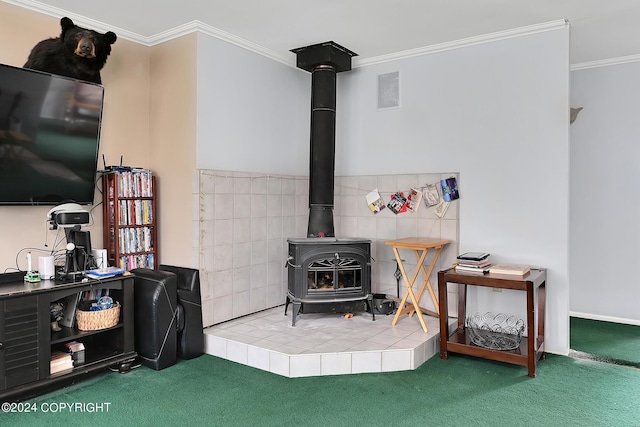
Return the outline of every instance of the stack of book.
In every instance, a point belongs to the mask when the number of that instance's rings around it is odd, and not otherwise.
[[[456,271],[483,274],[488,273],[491,266],[492,265],[489,259],[490,254],[482,252],[467,252],[458,256],[455,266]]]
[[[72,358],[71,354],[57,351],[56,352],[52,352],[50,360],[50,374],[54,374],[63,371],[72,369],[74,367]]]
[[[529,265],[517,264],[512,264],[502,263],[491,266],[490,273],[495,274],[499,274],[519,276],[524,276],[528,274],[531,269]]]

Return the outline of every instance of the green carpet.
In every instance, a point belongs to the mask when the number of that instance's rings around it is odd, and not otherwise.
[[[126,374],[106,372],[74,385],[28,401],[39,411],[32,413],[0,413],[0,425],[23,426],[279,426],[336,426],[393,425],[408,426],[427,425],[460,426],[640,426],[640,369],[550,355],[538,364],[538,378],[527,378],[527,368],[454,354],[446,361],[436,355],[415,371],[302,378],[287,378],[204,354],[196,359],[180,362],[159,372],[143,367]],[[50,411],[66,404],[109,403],[108,411],[96,413],[64,410]]]
[[[640,365],[640,326],[630,325],[571,317],[570,322],[570,348],[577,351],[595,355],[604,358],[609,358],[634,364]]]

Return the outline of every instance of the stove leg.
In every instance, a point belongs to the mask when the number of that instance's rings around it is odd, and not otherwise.
[[[292,321],[292,326],[295,326],[296,319],[300,310],[301,304],[300,302],[295,302],[294,300],[293,304]]]
[[[290,300],[288,296],[286,298],[285,305],[285,309],[284,314],[286,317],[287,313],[287,309],[290,302]]]

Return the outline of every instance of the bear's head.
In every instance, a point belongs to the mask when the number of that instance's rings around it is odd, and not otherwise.
[[[70,18],[66,17],[61,19],[61,33],[60,38],[65,48],[66,53],[71,55],[80,62],[88,61],[95,64],[91,67],[98,71],[105,65],[107,58],[111,52],[111,45],[115,42],[117,38],[116,34],[110,31],[103,34],[92,30],[80,27],[74,24]]]

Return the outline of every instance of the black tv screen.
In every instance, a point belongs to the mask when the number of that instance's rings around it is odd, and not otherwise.
[[[56,205],[66,201],[85,205],[93,204],[99,145],[104,89],[101,85],[27,69],[0,64],[0,205]]]

